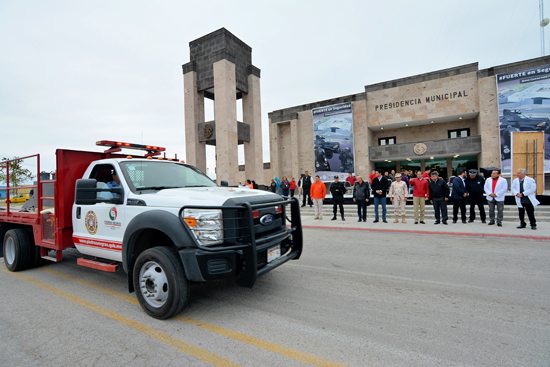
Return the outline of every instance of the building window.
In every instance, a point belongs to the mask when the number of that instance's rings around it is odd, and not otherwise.
[[[450,139],[455,138],[467,137],[470,136],[470,128],[465,128],[463,129],[449,130],[448,132],[448,136]]]
[[[378,142],[380,146],[385,145],[391,145],[396,144],[396,137],[387,137],[385,138],[380,138],[379,137]]]

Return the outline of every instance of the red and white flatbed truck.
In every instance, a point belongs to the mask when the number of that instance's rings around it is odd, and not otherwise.
[[[56,174],[54,180],[42,181],[38,176],[36,184],[25,188],[32,188],[36,202],[36,210],[29,212],[15,211],[8,201],[0,211],[0,234],[5,265],[12,272],[43,265],[47,261],[60,262],[64,249],[75,247],[83,256],[77,259],[78,265],[115,272],[120,264],[127,275],[129,292],[135,292],[141,306],[146,313],[158,319],[166,319],[181,311],[189,298],[189,282],[201,282],[234,276],[240,286],[251,287],[259,276],[301,255],[303,239],[298,199],[294,198],[284,200],[281,196],[263,191],[228,187],[219,187],[195,167],[178,161],[159,157],[165,148],[112,141],[99,141],[95,145],[107,147],[104,152],[81,151],[56,149]],[[120,154],[122,148],[143,150],[143,156],[131,156]],[[53,196],[43,196],[46,185],[53,185]],[[40,154],[18,159],[35,159],[40,173]],[[9,170],[9,161],[2,161],[0,165]],[[5,190],[8,196],[11,189],[8,181]]]

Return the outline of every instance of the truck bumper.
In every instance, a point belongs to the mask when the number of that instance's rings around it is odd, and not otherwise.
[[[258,277],[293,259],[298,259],[302,253],[303,239],[299,207],[299,201],[295,198],[276,202],[256,204],[243,203],[242,207],[238,208],[246,225],[242,233],[243,245],[226,244],[215,247],[184,248],[179,251],[186,274],[190,281],[201,282],[217,279],[239,276],[238,284],[247,287],[252,287]],[[257,238],[255,233],[258,226],[254,221],[253,212],[268,207],[279,206],[283,206],[283,224],[279,231]],[[290,226],[286,226],[286,220],[290,221]],[[268,256],[271,251],[276,256]],[[290,219],[287,214],[291,215]]]

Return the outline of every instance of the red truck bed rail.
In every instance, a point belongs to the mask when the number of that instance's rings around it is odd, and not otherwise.
[[[75,193],[75,181],[81,178],[91,162],[102,159],[111,158],[125,158],[125,155],[100,152],[79,151],[56,149],[56,180],[40,180],[40,155],[38,154],[0,162],[7,172],[7,187],[0,190],[6,190],[8,198],[10,190],[15,191],[16,187],[10,187],[9,176],[9,163],[15,161],[36,158],[36,169],[37,175],[36,185],[19,186],[17,189],[29,189],[36,190],[36,206],[32,212],[21,212],[12,210],[8,199],[6,210],[0,210],[0,226],[16,227],[21,226],[32,226],[35,245],[41,247],[41,256],[52,261],[60,261],[62,257],[61,251],[66,248],[74,247],[72,236],[73,231],[72,224],[72,209]],[[53,196],[44,196],[44,185],[53,185]],[[56,251],[55,257],[48,256],[48,252],[52,250]],[[45,208],[44,202],[52,203]]]

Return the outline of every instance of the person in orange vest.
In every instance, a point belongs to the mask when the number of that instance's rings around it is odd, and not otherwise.
[[[323,200],[326,195],[326,187],[324,183],[320,181],[320,178],[317,174],[315,177],[315,181],[312,183],[310,191],[313,202],[315,207],[315,220],[322,220]]]

